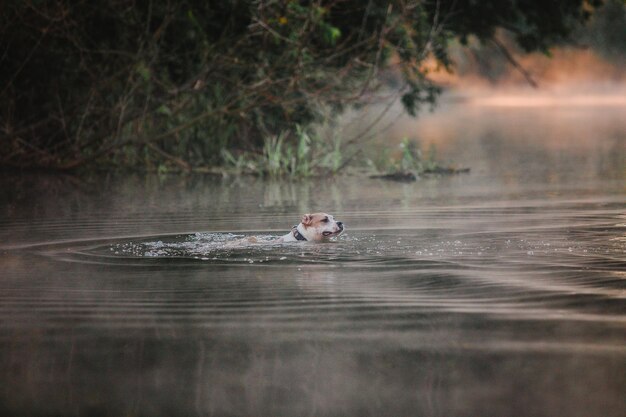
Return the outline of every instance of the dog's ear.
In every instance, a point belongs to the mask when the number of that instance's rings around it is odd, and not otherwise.
[[[311,225],[312,221],[313,220],[311,215],[309,214],[304,214],[301,219],[301,223],[306,227]]]

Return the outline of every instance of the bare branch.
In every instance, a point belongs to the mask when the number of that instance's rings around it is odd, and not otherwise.
[[[520,64],[517,61],[504,45],[500,41],[495,38],[494,37],[491,41],[508,61],[512,64],[514,68],[518,70],[524,77],[531,87],[538,88],[538,85],[529,72]]]

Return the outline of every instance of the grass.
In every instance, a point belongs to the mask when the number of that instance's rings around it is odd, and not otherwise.
[[[344,168],[344,148],[341,138],[336,136],[326,137],[308,131],[297,125],[295,131],[284,131],[275,136],[267,137],[261,153],[243,152],[236,153],[226,150],[222,150],[222,157],[225,164],[237,173],[245,173],[273,177],[281,177],[304,178],[314,176],[325,176],[337,174]]]
[[[400,151],[392,153],[390,148],[380,149],[368,152],[374,156],[366,161],[375,173],[370,177],[401,181],[413,181],[422,176],[427,175],[447,175],[468,172],[468,169],[458,169],[442,165],[437,159],[436,147],[432,145],[429,147],[427,152],[423,152],[416,140],[404,138],[399,145]]]
[[[356,145],[347,144],[340,136],[333,134],[323,136],[317,133],[308,131],[297,125],[295,131],[284,131],[277,135],[267,137],[262,152],[234,152],[222,150],[222,158],[226,168],[237,174],[249,174],[270,177],[305,178],[319,176],[330,176],[338,174],[348,169],[352,172],[356,170],[381,178],[403,180],[413,180],[425,174],[454,174],[462,171],[442,166],[437,160],[435,147],[431,145],[426,153],[422,152],[417,141],[404,138],[400,144],[400,152],[391,153],[389,148],[377,149],[373,146],[369,149],[353,149]],[[368,158],[367,154],[376,156]]]

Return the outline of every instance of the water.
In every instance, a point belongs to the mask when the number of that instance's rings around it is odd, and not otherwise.
[[[473,169],[471,174],[399,184],[357,177],[296,182],[251,179],[94,176],[82,179],[42,174],[2,174],[0,194],[0,415],[201,416],[357,415],[362,416],[623,416],[626,412],[626,205],[625,180],[626,128],[618,112],[547,117],[544,110],[494,112],[466,132],[434,117],[423,119],[421,139],[437,141],[441,156]],[[270,240],[287,232],[304,212],[326,210],[347,224],[347,232],[335,241],[322,244],[275,244]],[[258,235],[259,244],[238,240]]]

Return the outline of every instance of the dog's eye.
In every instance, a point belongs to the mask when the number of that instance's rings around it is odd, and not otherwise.
[[[322,219],[321,222],[326,223],[328,223],[329,220],[327,216],[326,218]]]

